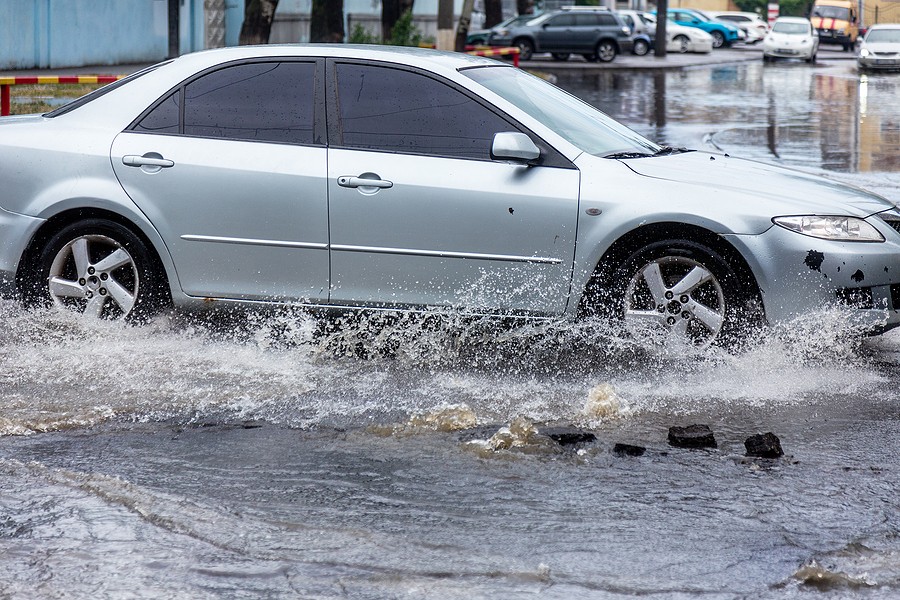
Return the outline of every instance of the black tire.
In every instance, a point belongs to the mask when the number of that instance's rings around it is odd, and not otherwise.
[[[646,40],[640,39],[634,40],[633,50],[633,54],[640,56],[644,56],[648,54],[650,50],[650,44]]]
[[[617,48],[615,43],[609,40],[602,40],[597,44],[595,54],[599,62],[612,62],[615,58],[617,54]]]
[[[712,344],[730,346],[744,338],[751,327],[761,322],[761,316],[753,295],[722,255],[707,246],[688,240],[678,239],[652,243],[634,252],[614,271],[608,288],[611,292],[612,313],[633,337],[670,344],[676,341],[698,347],[706,347]]]
[[[710,32],[710,34],[713,38],[713,48],[721,48],[726,46],[726,42],[724,34],[719,31],[715,30]]]
[[[552,56],[553,60],[558,61],[566,61],[570,58],[570,53],[560,52],[555,52],[557,53],[552,53]]]
[[[513,45],[519,49],[519,56],[520,60],[527,61],[533,57],[534,51],[534,46],[532,42],[525,38],[521,38],[514,41]]]
[[[86,219],[68,225],[50,237],[26,267],[30,272],[22,273],[23,296],[27,304],[44,306],[56,305],[102,319],[142,319],[153,315],[171,303],[167,283],[157,257],[136,234],[121,224],[103,219]]]
[[[690,41],[688,37],[683,35],[678,35],[673,38],[673,41],[679,42],[678,52],[683,54],[689,52],[690,48]]]

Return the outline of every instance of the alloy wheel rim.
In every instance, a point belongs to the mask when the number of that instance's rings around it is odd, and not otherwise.
[[[725,319],[726,304],[723,290],[717,278],[704,265],[685,257],[668,256],[651,261],[643,266],[631,279],[626,290],[624,312],[626,329],[636,338],[659,340],[665,343],[675,342],[696,347],[708,347],[721,332]]]
[[[50,295],[55,305],[82,313],[95,318],[121,318],[131,313],[138,295],[140,283],[137,267],[131,254],[118,242],[111,238],[101,235],[84,235],[76,238],[61,248],[51,264],[48,282]]]

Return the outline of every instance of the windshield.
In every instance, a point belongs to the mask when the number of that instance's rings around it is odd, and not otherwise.
[[[900,43],[900,28],[896,29],[874,29],[870,31],[865,39],[865,43]]]
[[[803,35],[809,33],[809,25],[805,23],[779,22],[776,22],[773,27],[772,31],[777,33],[793,35]]]
[[[592,106],[537,77],[513,67],[482,67],[466,69],[462,73],[497,94],[549,128],[568,141],[585,152],[598,156],[630,152],[641,154],[655,154],[662,148],[612,119]]]
[[[831,18],[839,20],[849,21],[849,9],[844,7],[826,6],[815,6],[811,15],[816,17]]]

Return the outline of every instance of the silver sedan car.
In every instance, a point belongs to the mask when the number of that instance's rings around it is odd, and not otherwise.
[[[292,45],[233,48],[200,52],[156,65],[44,115],[0,118],[0,283],[29,303],[62,306],[100,318],[135,318],[172,306],[186,310],[233,304],[283,303],[334,310],[447,310],[530,318],[610,318],[636,333],[650,332],[672,342],[703,346],[736,338],[747,324],[784,321],[825,307],[842,306],[868,331],[900,325],[900,209],[879,196],[798,172],[722,155],[658,146],[567,93],[515,67],[488,59],[419,49]]]

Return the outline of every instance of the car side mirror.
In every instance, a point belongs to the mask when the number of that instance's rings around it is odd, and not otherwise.
[[[530,162],[540,158],[540,150],[533,142],[530,137],[520,132],[500,132],[495,134],[491,149],[491,158],[497,160],[509,160],[519,162]]]

